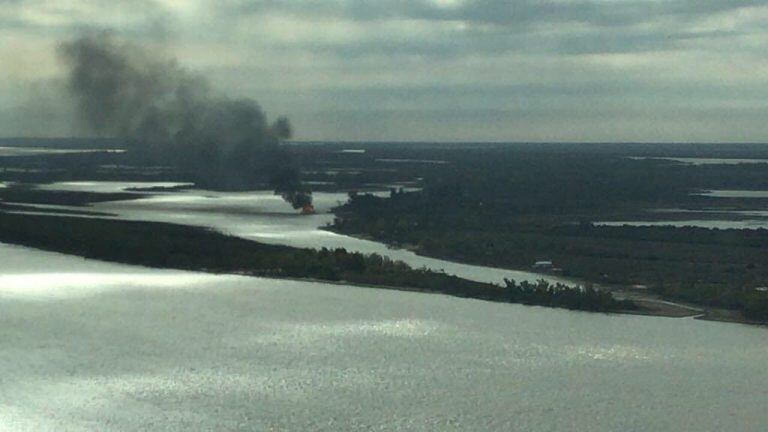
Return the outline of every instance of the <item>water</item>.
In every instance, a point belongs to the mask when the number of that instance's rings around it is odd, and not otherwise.
[[[610,431],[707,430],[762,431],[767,420],[764,408],[768,400],[768,332],[763,328],[688,320],[592,314],[493,303],[442,296],[323,284],[158,270],[111,264],[0,244],[0,430],[16,431],[147,430],[366,430],[525,431],[572,430]],[[319,230],[333,215],[297,216],[292,208],[270,193],[219,193],[193,190],[92,206],[94,210],[112,212],[123,219],[164,221],[206,226],[260,241],[306,247],[338,247],[385,254],[417,266],[421,263],[478,280],[497,281],[511,272],[429,259],[379,244]],[[347,197],[342,194],[316,194],[317,209],[323,213]],[[79,190],[120,191],[126,184],[78,185]]]
[[[32,156],[39,155],[62,154],[85,153],[99,153],[103,152],[116,153],[122,153],[126,151],[123,149],[64,149],[46,148],[24,147],[12,147],[0,146],[0,157],[11,156]]]
[[[483,282],[502,283],[505,278],[533,281],[543,279],[555,282],[573,282],[560,278],[534,273],[469,265],[420,256],[410,251],[402,249],[391,249],[381,243],[334,233],[320,229],[333,221],[334,215],[329,213],[330,209],[346,201],[348,197],[343,193],[314,193],[314,204],[318,214],[309,216],[299,214],[280,197],[268,191],[246,192],[216,192],[201,190],[187,190],[172,193],[158,194],[141,199],[98,203],[86,209],[113,214],[122,219],[173,223],[208,227],[233,235],[266,243],[308,248],[344,248],[350,251],[365,253],[375,253],[405,262],[415,268],[424,267],[469,279]],[[107,183],[93,182],[87,185],[80,183],[77,190],[118,192],[130,183],[111,182]],[[55,183],[45,186],[48,189],[73,190],[73,183]],[[388,196],[388,192],[383,192],[379,195]]]
[[[594,224],[600,226],[661,226],[684,227],[695,227],[711,229],[768,229],[768,211],[760,210],[698,210],[676,209],[672,208],[670,209],[654,209],[653,211],[659,213],[678,213],[701,217],[706,215],[708,219],[691,219],[651,221],[607,221],[595,222]],[[732,193],[732,196],[746,192],[753,192],[751,191],[719,191]],[[759,191],[753,191],[757,194],[753,197],[759,197]],[[711,219],[715,215],[720,219]]]
[[[60,182],[41,185],[37,188],[45,190],[53,190],[79,192],[114,193],[123,192],[131,192],[130,189],[151,188],[171,188],[183,186],[193,186],[189,183],[169,182],[131,182],[109,181],[77,181],[75,182]]]
[[[760,219],[734,220],[719,220],[697,219],[687,219],[689,220],[659,221],[617,221],[595,222],[594,225],[601,226],[660,226],[683,227],[695,227],[711,229],[768,229],[768,220]]]
[[[730,210],[726,209],[692,210],[677,208],[661,208],[650,210],[656,213],[676,213],[702,217],[706,215],[707,219],[695,219],[695,218],[676,220],[636,221],[605,221],[595,222],[595,225],[604,226],[661,226],[684,227],[695,227],[711,229],[768,229],[768,211],[762,210]],[[768,198],[768,191],[750,190],[711,190],[696,195],[724,198]],[[714,215],[718,219],[713,219]]]
[[[727,158],[707,158],[685,157],[676,158],[674,157],[630,157],[630,159],[641,160],[652,159],[656,159],[672,161],[693,165],[726,165],[749,164],[763,164],[768,163],[768,159],[749,159]]]
[[[0,406],[0,431],[164,430],[399,431],[672,431],[763,431],[768,417],[764,409],[768,400],[768,331],[763,328],[691,320],[593,314],[486,302],[433,295],[311,283],[145,269],[99,262],[0,244]]]
[[[426,164],[439,165],[448,164],[449,162],[445,160],[418,159],[409,159],[387,158],[379,158],[374,160],[377,162],[384,163],[401,163]]]
[[[768,198],[768,191],[758,190],[712,190],[697,194],[697,195],[713,197],[720,198]]]

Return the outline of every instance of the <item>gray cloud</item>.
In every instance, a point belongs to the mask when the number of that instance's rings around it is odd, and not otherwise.
[[[768,39],[768,7],[763,0],[331,0],[233,0],[190,2],[151,0],[128,2],[61,0],[55,4],[41,0],[0,0],[0,37],[9,37],[5,51],[0,45],[0,61],[14,66],[0,73],[1,128],[10,134],[16,122],[8,120],[9,107],[20,105],[20,82],[54,75],[17,53],[28,52],[35,56],[85,28],[113,27],[120,36],[171,52],[233,97],[254,97],[271,112],[290,115],[299,139],[385,139],[526,140],[716,140],[768,140],[768,124],[757,120],[768,111],[768,77],[758,72],[768,67],[763,51]]]
[[[751,28],[722,30],[689,30],[687,26],[696,20],[751,7],[766,6],[762,0],[675,0],[665,1],[639,0],[615,1],[467,0],[452,6],[438,6],[435,1],[363,0],[331,0],[323,1],[301,0],[289,2],[266,0],[236,2],[218,10],[220,16],[236,21],[244,17],[283,14],[302,18],[375,23],[390,20],[416,20],[428,25],[450,22],[460,24],[453,29],[440,28],[431,39],[416,38],[405,40],[386,35],[366,40],[334,42],[319,40],[277,45],[284,50],[299,49],[323,52],[345,58],[373,55],[414,55],[428,57],[450,57],[480,52],[489,53],[514,52],[576,54],[637,52],[680,49],[682,44],[703,43],[712,38],[723,39],[748,34],[756,29]]]
[[[541,23],[576,22],[607,26],[632,25],[647,22],[664,17],[691,18],[739,9],[752,6],[763,6],[764,2],[760,0],[682,0],[650,1],[646,0],[608,1],[575,0],[569,1],[535,0],[473,0],[457,1],[455,6],[440,6],[438,2],[423,0],[406,1],[402,0],[299,0],[288,2],[276,0],[247,1],[243,0],[223,9],[238,14],[284,12],[303,16],[361,20],[409,19],[432,20],[453,20],[510,26],[528,25]]]
[[[52,37],[70,37],[77,32],[109,28],[119,24],[121,33],[126,36],[133,36],[140,39],[155,39],[167,37],[174,20],[172,13],[157,0],[134,0],[127,2],[117,2],[109,0],[89,0],[85,2],[70,2],[66,0],[58,2],[51,2],[43,0],[0,0],[0,29],[8,30],[13,29],[50,35]]]

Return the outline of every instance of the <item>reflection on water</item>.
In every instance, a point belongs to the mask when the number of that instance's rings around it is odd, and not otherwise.
[[[768,198],[768,191],[754,190],[712,190],[697,194],[697,195],[721,198]]]
[[[377,162],[387,163],[424,164],[441,165],[450,163],[448,161],[444,160],[417,159],[380,158],[374,160]]]
[[[49,190],[54,190],[80,192],[114,193],[123,192],[130,192],[129,189],[150,188],[168,188],[191,185],[189,183],[167,182],[128,182],[106,181],[79,181],[77,182],[60,182],[49,184],[40,185],[38,189]]]
[[[12,147],[0,146],[0,157],[15,156],[28,156],[39,155],[62,154],[96,153],[101,153],[105,152],[110,153],[122,153],[126,151],[123,149],[66,149],[46,148],[24,147]]]
[[[610,226],[661,226],[684,227],[695,227],[711,229],[768,229],[768,210],[733,210],[726,208],[712,208],[704,210],[694,210],[679,208],[658,208],[648,210],[653,213],[666,214],[685,214],[686,219],[675,220],[611,221],[603,221],[595,222],[595,225]],[[693,194],[694,195],[718,198],[768,198],[768,191],[752,190],[711,190]]]
[[[701,220],[692,219],[688,220],[660,221],[615,221],[595,222],[594,225],[601,226],[661,226],[684,227],[695,227],[711,229],[768,229],[768,220],[761,220],[757,219],[751,220]]]
[[[679,158],[671,157],[630,157],[629,159],[641,160],[654,159],[673,161],[693,165],[726,165],[749,164],[761,164],[768,163],[768,159],[749,159],[727,158],[706,158],[684,157]]]
[[[410,251],[401,249],[391,249],[382,243],[355,238],[326,231],[321,228],[333,222],[334,215],[330,213],[330,209],[347,201],[347,193],[328,193],[318,192],[313,194],[315,208],[318,213],[314,215],[300,215],[279,196],[269,191],[233,192],[218,192],[203,190],[185,190],[172,193],[154,195],[134,200],[95,203],[91,210],[117,215],[120,219],[174,223],[209,227],[233,235],[266,243],[308,248],[343,248],[352,251],[370,254],[375,253],[405,262],[415,268],[423,267],[482,282],[503,283],[504,278],[533,281],[543,278],[552,281],[564,281],[554,277],[533,273],[462,264],[420,256]],[[123,183],[107,183],[95,182],[92,186],[77,184],[82,190],[119,191]],[[46,187],[50,189],[71,190],[72,183],[54,183]],[[388,192],[379,192],[379,196],[388,196]]]
[[[768,211],[760,210],[697,210],[675,209],[654,209],[653,212],[660,213],[682,213],[696,217],[709,217],[705,219],[660,220],[652,221],[609,221],[595,222],[594,224],[600,226],[662,226],[685,227],[695,227],[711,229],[768,229]],[[712,219],[712,217],[717,217],[722,219]]]
[[[326,284],[155,270],[94,261],[0,244],[0,418],[1,431],[287,430],[500,431],[761,431],[765,425],[768,349],[768,332],[763,328],[688,320],[594,314],[375,289],[360,289]]]
[[[91,295],[97,290],[103,290],[117,287],[121,288],[132,287],[183,287],[187,288],[199,284],[211,283],[212,276],[189,273],[190,274],[143,274],[131,271],[126,273],[113,273],[105,274],[82,272],[0,274],[0,296],[12,296],[28,298],[55,295],[73,296],[84,295]]]
[[[210,227],[234,235],[267,243],[309,248],[344,248],[350,251],[378,254],[403,261],[416,268],[424,267],[437,271],[442,271],[469,279],[487,282],[501,283],[505,277],[518,280],[557,279],[530,273],[461,264],[420,256],[408,250],[387,248],[384,244],[329,232],[319,228],[332,223],[334,215],[328,213],[330,209],[346,201],[348,195],[339,193],[314,193],[314,202],[318,214],[309,216],[300,215],[279,197],[269,192],[217,193],[206,191],[190,191],[182,193],[130,201],[101,203],[94,206],[95,210],[116,214],[125,219],[170,222]]]

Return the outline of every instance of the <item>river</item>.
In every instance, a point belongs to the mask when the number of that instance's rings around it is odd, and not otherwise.
[[[404,249],[392,249],[381,243],[330,232],[321,228],[333,222],[334,215],[329,210],[349,199],[345,193],[314,193],[314,203],[317,215],[300,215],[280,197],[268,191],[238,192],[216,192],[204,190],[186,190],[170,193],[160,193],[140,199],[97,203],[89,208],[95,211],[113,214],[119,219],[143,221],[166,222],[207,227],[236,236],[267,243],[309,248],[344,248],[352,252],[375,253],[405,262],[415,268],[425,267],[435,271],[441,271],[471,280],[501,284],[505,278],[532,281],[544,279],[554,282],[570,282],[564,279],[542,274],[463,264],[421,256]],[[172,186],[176,184],[104,182],[68,182],[51,184],[43,187],[48,190],[89,191],[106,193],[124,191],[129,188],[160,186]],[[77,207],[55,206],[62,209],[83,210]]]

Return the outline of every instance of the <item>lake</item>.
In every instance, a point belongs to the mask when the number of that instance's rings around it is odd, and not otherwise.
[[[100,262],[0,244],[0,431],[164,430],[399,431],[673,431],[763,431],[768,417],[765,408],[768,401],[768,332],[765,328],[691,320],[583,313],[414,293],[314,283],[148,269]]]

